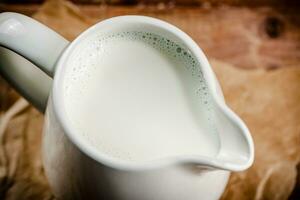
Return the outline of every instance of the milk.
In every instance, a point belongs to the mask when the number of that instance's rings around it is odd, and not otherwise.
[[[103,35],[99,34],[88,39],[76,48],[67,66],[67,77],[64,83],[66,111],[69,119],[79,135],[100,153],[113,158],[134,162],[140,162],[179,156],[213,156],[217,154],[219,149],[218,133],[215,126],[213,107],[210,103],[210,95],[204,78],[202,74],[200,65],[187,49],[174,42],[155,34],[132,31]]]

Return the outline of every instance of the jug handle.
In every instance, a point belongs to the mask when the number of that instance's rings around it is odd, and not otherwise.
[[[0,13],[0,73],[16,90],[38,109],[43,112],[45,110],[49,93],[51,89],[52,81],[55,71],[55,66],[56,62],[69,43],[67,40],[46,26],[31,18],[21,14],[9,12]]]

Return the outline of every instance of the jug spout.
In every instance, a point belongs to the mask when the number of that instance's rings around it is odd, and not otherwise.
[[[221,102],[221,103],[215,106],[215,113],[217,129],[219,133],[220,143],[220,149],[219,153],[217,157],[217,162],[221,168],[232,171],[239,171],[244,170],[248,168],[252,165],[254,157],[254,148],[252,138],[248,129],[244,123],[225,103]]]

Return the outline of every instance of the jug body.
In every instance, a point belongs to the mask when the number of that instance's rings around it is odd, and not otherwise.
[[[113,168],[106,165],[95,160],[81,151],[77,146],[72,143],[64,131],[59,122],[53,109],[51,97],[50,97],[45,117],[45,123],[43,137],[43,161],[48,180],[56,196],[62,199],[95,199],[128,200],[192,200],[199,199],[214,200],[220,197],[227,183],[229,175],[229,171],[224,170],[208,169],[199,165],[189,164],[183,164],[167,165],[163,167],[135,171],[119,168]]]

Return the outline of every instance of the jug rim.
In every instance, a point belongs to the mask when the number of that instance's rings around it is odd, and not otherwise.
[[[172,165],[191,164],[196,164],[213,168],[234,171],[239,171],[249,168],[253,162],[254,156],[254,151],[253,142],[249,131],[241,119],[218,97],[217,90],[218,85],[214,80],[214,74],[206,57],[198,45],[193,41],[191,37],[178,28],[173,25],[158,19],[150,17],[137,15],[127,15],[110,18],[102,21],[92,26],[79,35],[74,41],[69,44],[56,64],[56,69],[54,77],[52,95],[49,97],[52,98],[54,114],[55,114],[64,132],[71,142],[84,154],[98,162],[109,167],[121,170],[131,171],[135,171],[161,168]],[[235,121],[241,128],[249,144],[250,152],[250,157],[246,163],[242,164],[227,163],[216,158],[218,157],[194,156],[175,156],[162,158],[149,161],[135,162],[126,161],[106,155],[98,150],[80,137],[75,129],[71,124],[66,112],[63,94],[63,80],[66,70],[65,63],[68,61],[69,57],[77,45],[95,31],[99,30],[102,27],[117,22],[125,22],[125,23],[129,21],[152,25],[167,31],[171,33],[183,41],[183,42],[194,55],[200,64],[203,74],[206,78],[207,86],[209,90],[220,109]]]

